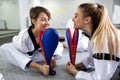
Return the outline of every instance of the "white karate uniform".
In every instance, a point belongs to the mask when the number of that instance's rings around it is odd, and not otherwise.
[[[5,59],[6,60],[15,65],[19,67],[24,70],[28,70],[29,69],[27,65],[31,60],[36,61],[42,61],[44,60],[44,56],[42,54],[40,50],[40,49],[39,47],[36,51],[34,45],[35,45],[30,36],[28,30],[28,28],[27,28],[21,31],[20,32],[17,36],[14,36],[11,43],[7,43],[1,46],[1,52],[2,54]],[[62,57],[63,47],[63,45],[59,42],[55,52],[54,51],[54,55],[55,59],[58,59]],[[27,54],[28,52],[32,52],[33,50],[33,54],[31,55]]]
[[[5,80],[1,72],[0,75],[0,80]]]
[[[114,73],[117,68],[117,66],[118,66],[120,62],[115,60],[107,60],[99,59],[92,56],[96,53],[100,53],[94,50],[94,43],[93,45],[90,49],[90,53],[89,57],[86,58],[82,60],[83,63],[86,67],[87,69],[90,65],[94,66],[95,70],[95,71],[88,73],[89,72],[80,71],[76,74],[75,79],[78,80],[110,80]],[[109,52],[107,44],[106,44],[103,54],[105,54],[109,55]],[[117,55],[118,58],[120,58],[120,48]]]
[[[89,38],[82,33],[84,31],[80,30],[79,31],[79,36],[77,48],[77,51],[84,51],[88,50]],[[70,28],[71,32],[72,36],[74,32],[74,24],[72,20],[73,19],[71,19],[67,21],[66,28]]]

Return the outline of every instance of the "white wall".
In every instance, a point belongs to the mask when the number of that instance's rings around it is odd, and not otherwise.
[[[112,20],[113,24],[119,24],[117,27],[120,27],[119,25],[120,25],[120,12],[119,14],[120,8],[120,0],[114,0],[113,5],[113,11]]]
[[[29,16],[29,11],[32,6],[34,6],[38,5],[46,7],[51,12],[52,16],[51,23],[51,27],[58,28],[64,28],[67,20],[71,18],[73,18],[75,10],[76,10],[78,5],[85,2],[95,2],[103,4],[107,7],[109,15],[110,15],[110,17],[112,16],[113,6],[113,1],[115,0],[0,0],[0,20],[4,20],[6,21],[6,25],[8,29],[23,29],[29,26],[30,24],[29,22],[28,24]]]
[[[40,0],[17,0],[19,1],[19,5],[20,17],[20,28],[21,30],[25,28],[30,26],[31,25],[30,22],[29,11],[31,7],[39,5],[40,7]]]
[[[51,11],[52,14],[51,27],[60,28],[65,28],[66,21],[69,19],[74,17],[74,13],[78,6],[79,5],[82,3],[87,2],[94,2],[103,4],[108,8],[108,12],[111,18],[112,12],[112,10],[113,0],[109,1],[111,0],[52,0],[44,1],[46,0],[41,0],[42,6],[46,7],[47,8]]]
[[[43,1],[41,2],[42,4],[42,6],[46,7],[51,13],[51,18],[52,16],[51,23],[51,27],[60,28],[64,28],[67,20],[70,18],[72,18],[74,13],[74,10],[71,9],[71,7],[74,7],[73,2],[73,0],[63,0],[65,1],[61,0],[51,0],[47,1]]]
[[[27,17],[29,16],[29,12],[28,14],[30,8],[33,6],[39,5],[42,6],[46,7],[51,13],[52,15],[51,23],[51,27],[58,28],[65,28],[66,21],[69,19],[74,17],[74,13],[77,8],[79,4],[86,2],[95,2],[103,4],[107,7],[108,11],[108,12],[111,18],[112,12],[113,0],[19,0],[20,13],[21,29],[23,29],[27,27],[26,18]]]
[[[20,29],[23,29],[27,27],[26,21],[27,17],[29,14],[29,4],[30,4],[29,0],[19,0],[19,9],[20,23]]]
[[[6,25],[7,29],[19,29],[20,27],[19,14],[18,1],[16,0],[1,0],[0,3],[0,20],[5,20],[6,21]]]

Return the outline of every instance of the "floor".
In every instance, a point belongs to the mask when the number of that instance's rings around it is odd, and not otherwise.
[[[75,76],[73,76],[66,71],[65,67],[66,63],[70,60],[69,59],[68,49],[64,49],[63,56],[60,60],[57,60],[57,65],[55,69],[56,71],[56,75],[54,76],[45,76],[40,72],[36,70],[32,69],[31,70],[26,72],[15,66],[11,64],[10,64],[3,59],[1,55],[0,56],[0,72],[4,75],[5,79],[6,80],[75,80],[74,77]],[[7,35],[3,30],[3,34],[0,30],[0,45],[5,44],[3,43],[11,42],[13,36],[19,33],[18,32],[18,31],[13,32],[9,31],[11,32],[7,32]],[[88,53],[86,52],[77,52],[76,61],[76,63],[85,57],[89,56],[88,55]],[[110,80],[120,80],[120,77],[118,75],[120,71],[120,68],[118,68],[115,73],[112,79]],[[61,36],[65,36],[65,30],[58,30],[58,31]],[[66,42],[67,41],[63,42],[66,43]]]
[[[11,42],[12,40],[12,38],[13,36],[18,34],[19,30],[0,30],[0,45],[4,44],[5,43]]]
[[[63,55],[65,55],[61,58],[63,59],[57,60],[57,65],[55,69],[53,70],[56,70],[56,75],[54,76],[45,76],[40,72],[34,69],[30,69],[32,70],[26,72],[15,66],[11,64],[10,64],[3,59],[1,55],[0,58],[0,64],[1,62],[0,67],[0,71],[4,76],[6,80],[74,80],[74,76],[70,75],[72,74],[67,73],[66,69],[65,68],[66,63],[69,61],[69,56],[66,49],[65,51],[64,49]],[[77,55],[80,55],[78,56],[82,55],[81,58],[78,58],[77,56],[76,60],[82,59],[82,58],[86,56],[84,55],[88,53],[81,53]]]

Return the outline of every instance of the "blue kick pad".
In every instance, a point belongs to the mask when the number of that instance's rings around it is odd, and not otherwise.
[[[42,33],[44,34],[41,36],[41,41],[42,45],[40,45],[42,48],[45,59],[46,63],[50,66],[50,70],[49,74],[51,75],[55,75],[57,73],[52,69],[51,64],[51,60],[54,53],[57,47],[59,39],[58,33],[55,29],[51,28],[46,29],[48,30],[44,30],[46,31]]]
[[[79,33],[78,29],[74,29],[73,37],[70,29],[71,28],[67,28],[66,31],[66,36],[68,44],[69,54],[71,63],[74,65],[75,65],[76,53],[77,45],[78,43]]]

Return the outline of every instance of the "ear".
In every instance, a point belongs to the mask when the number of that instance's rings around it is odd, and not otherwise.
[[[85,17],[84,21],[86,22],[84,23],[90,23],[91,21],[91,17]]]
[[[31,20],[34,25],[36,22],[36,21],[37,20],[33,19]]]

